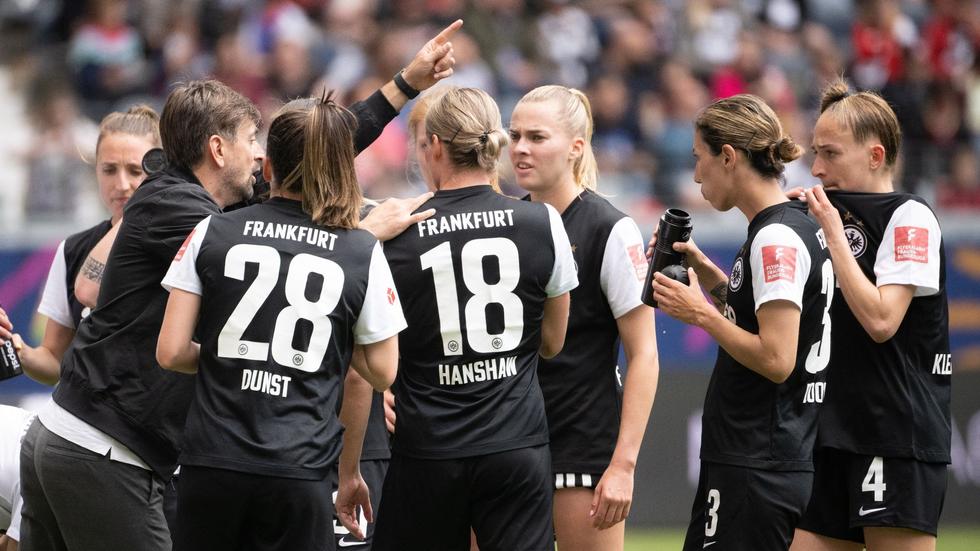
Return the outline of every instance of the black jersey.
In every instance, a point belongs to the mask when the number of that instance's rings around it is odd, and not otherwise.
[[[602,473],[611,459],[619,432],[622,400],[622,379],[618,369],[619,336],[616,319],[642,304],[640,299],[647,266],[644,242],[635,222],[592,191],[585,190],[562,212],[562,220],[569,238],[580,284],[570,294],[571,303],[565,344],[560,354],[553,359],[539,359],[538,374],[545,400],[553,467],[556,472]]]
[[[820,227],[807,215],[805,207],[795,200],[771,206],[758,213],[749,224],[747,239],[736,257],[729,280],[726,316],[741,328],[753,334],[760,333],[756,312],[764,303],[774,300],[789,300],[801,309],[795,368],[785,382],[777,384],[741,365],[720,347],[705,399],[702,429],[701,459],[707,461],[769,470],[810,471],[819,405],[823,400],[830,343],[829,308],[833,298],[834,276]]]
[[[164,286],[201,295],[201,311],[196,332],[201,350],[195,393],[185,428],[181,464],[214,467],[282,477],[317,479],[324,477],[340,453],[342,427],[337,417],[342,386],[354,344],[369,344],[391,337],[405,326],[387,264],[377,240],[367,231],[320,227],[313,223],[297,201],[275,197],[262,204],[202,220],[184,244],[163,281]]]
[[[536,373],[545,299],[566,293],[577,284],[568,241],[557,212],[549,206],[504,197],[485,185],[437,192],[421,209],[435,208],[437,215],[412,227],[385,245],[385,252],[402,296],[409,326],[400,336],[400,368],[395,383],[397,426],[393,440],[394,451],[421,458],[462,458],[548,443],[548,433],[542,396]]]
[[[921,198],[907,193],[873,193],[829,192],[828,197],[840,212],[851,250],[863,272],[877,286],[894,284],[915,286],[915,292],[904,318],[894,336],[882,344],[875,343],[857,320],[844,300],[836,301],[831,311],[833,326],[831,365],[828,375],[827,403],[821,415],[819,445],[867,455],[914,458],[921,461],[949,463],[951,438],[950,411],[951,366],[948,323],[948,305],[945,284],[945,257],[943,240],[936,216]]]
[[[389,459],[391,455],[390,446],[390,436],[386,428],[382,393],[374,392],[362,448],[361,461]]]
[[[89,310],[75,298],[74,287],[76,278],[90,252],[112,227],[110,220],[105,220],[81,232],[71,235],[58,246],[45,286],[38,312],[65,327],[74,329],[87,314]]]

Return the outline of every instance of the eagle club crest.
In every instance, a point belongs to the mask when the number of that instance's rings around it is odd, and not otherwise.
[[[731,291],[737,291],[741,286],[743,279],[743,259],[741,254],[736,260],[733,266],[729,280],[730,282]]]
[[[850,223],[849,225],[844,226],[844,233],[853,256],[858,259],[863,254],[867,247],[867,237],[862,227]]]

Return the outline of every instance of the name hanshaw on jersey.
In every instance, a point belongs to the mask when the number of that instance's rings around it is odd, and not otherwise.
[[[444,386],[453,385],[460,385],[501,379],[517,375],[517,355],[498,358],[491,358],[458,365],[446,364],[438,364],[439,384]]]

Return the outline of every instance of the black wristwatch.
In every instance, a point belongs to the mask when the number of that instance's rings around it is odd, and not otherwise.
[[[402,75],[402,71],[399,71],[393,78],[394,83],[404,95],[411,99],[413,99],[419,95],[420,91],[409,85]]]

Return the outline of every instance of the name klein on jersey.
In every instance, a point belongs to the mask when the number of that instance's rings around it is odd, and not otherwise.
[[[260,221],[247,220],[244,225],[243,234],[248,236],[289,240],[300,242],[304,241],[309,244],[333,251],[337,235],[322,229],[281,223],[272,223]]]
[[[460,230],[469,230],[483,228],[494,228],[514,225],[513,216],[513,209],[458,213],[440,217],[438,216],[417,223],[419,236],[433,235]]]

